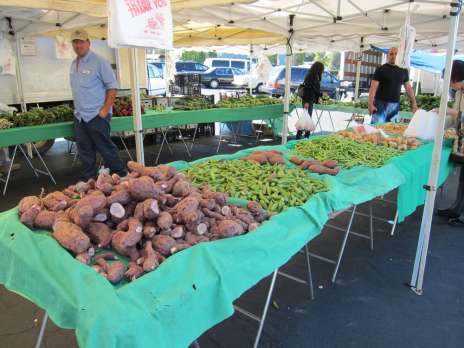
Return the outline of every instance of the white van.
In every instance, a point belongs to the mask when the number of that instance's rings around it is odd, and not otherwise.
[[[244,71],[250,71],[250,61],[246,59],[240,59],[220,58],[206,58],[203,64],[211,68],[218,67],[231,67],[243,70]]]

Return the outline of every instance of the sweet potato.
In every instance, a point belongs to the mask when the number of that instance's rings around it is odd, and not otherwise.
[[[63,190],[63,193],[67,196],[72,199],[79,198],[80,198],[80,194],[75,190],[75,186],[73,185]]]
[[[302,163],[303,163],[304,160],[299,158],[296,156],[292,156],[289,160],[291,161],[289,162],[295,163],[293,164],[300,165]]]
[[[145,238],[150,239],[156,234],[157,230],[155,226],[151,223],[146,223],[143,228],[143,234]]]
[[[32,206],[36,205],[40,207],[41,203],[39,197],[35,196],[26,196],[20,200],[18,207],[19,211],[19,215],[20,215],[31,208]]]
[[[142,267],[138,265],[134,262],[129,262],[127,271],[124,274],[127,279],[132,282],[133,281],[138,278],[144,274],[144,271]]]
[[[102,173],[98,175],[98,177],[95,186],[96,189],[101,191],[102,192],[106,195],[110,195],[113,190],[114,183],[112,178],[109,174],[105,173]]]
[[[55,218],[57,213],[53,211],[43,210],[37,214],[37,215],[34,220],[34,227],[40,229],[44,229],[51,230],[55,221]]]
[[[179,179],[174,185],[172,189],[172,195],[176,197],[183,197],[188,195],[190,191],[190,186],[189,182],[183,179]]]
[[[213,199],[201,199],[200,202],[200,207],[203,208],[210,209],[208,210],[213,210],[216,205],[216,201]]]
[[[76,205],[76,206],[70,209],[69,214],[71,221],[82,228],[86,228],[86,227],[93,219],[94,215],[94,211],[90,205]]]
[[[144,222],[145,219],[144,214],[144,206],[143,202],[138,202],[136,206],[133,215],[133,217],[137,219],[142,222]]]
[[[174,207],[180,200],[181,199],[170,194],[166,194],[156,198],[158,200],[160,204],[166,205],[168,207]]]
[[[69,203],[71,199],[63,193],[59,191],[55,191],[55,192],[50,193],[44,197],[42,201],[43,201],[44,204],[49,210],[54,211],[65,210],[68,206]]]
[[[217,220],[221,220],[225,219],[225,218],[222,214],[211,210],[206,208],[202,208],[201,210],[205,216],[210,217],[208,218],[213,218]]]
[[[156,188],[155,184],[151,178],[147,176],[143,176],[136,179],[130,180],[128,186],[130,195],[134,200],[138,201],[142,201],[149,198],[153,198],[162,193]]]
[[[163,212],[161,212],[157,218],[157,226],[162,229],[167,229],[171,227],[173,223],[173,219],[170,213],[169,213],[165,211]]]
[[[34,228],[34,224],[35,220],[39,213],[40,213],[41,209],[40,205],[32,205],[20,215],[20,220],[22,223],[30,228]]]
[[[334,169],[321,165],[316,165],[316,164],[308,167],[308,171],[309,170],[312,172],[322,174],[337,175],[339,172],[339,167],[333,168]]]
[[[111,204],[109,212],[113,220],[114,221],[118,221],[126,216],[126,211],[122,204],[118,203],[115,203]]]
[[[188,244],[193,245],[203,242],[205,242],[209,240],[207,237],[201,235],[197,235],[191,232],[187,232],[185,236],[185,240]]]
[[[121,181],[121,177],[118,174],[114,173],[111,176],[112,180],[114,185],[119,185]]]
[[[229,237],[239,235],[244,233],[245,231],[242,225],[236,221],[227,219],[218,222],[218,235],[222,237]]]
[[[176,244],[176,242],[172,237],[163,235],[155,235],[152,239],[153,246],[156,251],[165,256],[169,256],[171,248]]]
[[[256,222],[252,222],[254,223],[250,223],[248,226],[248,231],[253,231],[257,229],[260,225],[260,223]]]
[[[143,214],[145,219],[150,220],[154,220],[160,213],[160,211],[157,200],[151,198],[146,200],[143,203]]]
[[[214,199],[218,205],[222,206],[226,204],[228,199],[228,195],[226,193],[220,192],[215,192],[211,191],[208,187],[204,187],[202,190],[202,192],[203,198],[208,199]]]
[[[150,272],[152,271],[159,266],[159,263],[151,241],[147,241],[144,246],[143,253],[143,262],[142,267],[145,272]]]
[[[110,245],[112,237],[112,232],[110,228],[106,224],[97,222],[93,222],[87,225],[85,230],[86,234],[90,237],[90,240],[94,243],[96,243],[99,248],[104,248]]]
[[[86,193],[91,189],[91,185],[88,183],[82,182],[84,181],[79,181],[75,186],[75,190],[79,193]]]
[[[170,251],[172,255],[178,252],[186,249],[192,246],[188,243],[184,242],[178,242],[172,247]]]
[[[262,213],[264,210],[260,204],[258,202],[254,201],[249,201],[247,205],[248,210],[254,215],[256,215]]]
[[[285,162],[282,156],[277,154],[268,154],[267,157],[269,163],[272,164],[284,164]]]
[[[90,205],[94,211],[95,212],[99,211],[103,209],[107,206],[107,199],[105,195],[98,191],[93,191],[81,199],[76,205],[77,208],[84,205]]]
[[[106,208],[104,208],[99,211],[95,212],[94,210],[94,214],[93,221],[98,222],[104,222],[108,220],[109,212],[110,211]]]
[[[185,234],[184,227],[180,225],[176,225],[170,232],[170,236],[173,238],[178,239],[183,238]]]
[[[82,230],[79,226],[73,223],[59,220],[54,222],[53,228],[53,232],[52,236],[57,240],[60,245],[76,254],[80,254],[89,249],[90,245],[90,240],[86,234]]]
[[[323,165],[330,168],[334,168],[338,166],[338,161],[334,160],[326,160],[321,164]]]
[[[84,264],[89,265],[91,260],[91,256],[86,250],[85,252],[77,254],[75,257],[76,260]]]
[[[126,266],[120,261],[115,261],[113,262],[109,265],[103,258],[99,258],[98,260],[97,258],[97,265],[99,265],[106,273],[106,277],[112,284],[116,284],[120,282],[123,278],[126,271]]]
[[[131,201],[131,197],[128,190],[124,188],[122,188],[112,192],[110,196],[107,199],[107,204],[110,205],[114,203],[119,203],[123,205],[127,204]]]
[[[141,222],[134,218],[129,218],[127,225],[127,231],[118,231],[113,234],[112,243],[113,248],[119,253],[123,255],[130,256],[130,252],[129,248],[135,246],[141,239],[143,235],[143,228]]]

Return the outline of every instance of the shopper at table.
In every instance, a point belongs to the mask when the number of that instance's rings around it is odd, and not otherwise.
[[[368,106],[369,114],[372,115],[372,123],[399,122],[400,101],[401,87],[404,85],[405,90],[410,100],[412,113],[417,110],[417,106],[414,92],[409,81],[409,74],[407,70],[396,65],[395,62],[398,51],[397,48],[390,48],[388,52],[387,63],[377,68],[374,74],[369,91]]]
[[[96,176],[97,172],[96,161],[97,150],[103,158],[105,166],[111,169],[111,171],[123,176],[126,175],[126,169],[118,154],[118,150],[110,138],[110,125],[113,103],[116,97],[118,85],[110,64],[100,56],[90,50],[91,45],[88,34],[83,30],[75,30],[71,37],[73,49],[77,56],[71,65],[70,76],[71,87],[74,101],[74,125],[77,147],[82,166],[81,171],[81,179],[86,180]]]
[[[453,108],[447,108],[447,114],[453,117],[458,137],[455,141],[453,147],[453,151],[450,159],[456,163],[463,164],[464,162],[464,121],[462,115],[464,111],[464,98],[463,94],[464,86],[464,61],[454,60],[452,68],[450,82],[451,89],[455,91],[455,95]],[[456,192],[456,197],[455,201],[450,208],[444,209],[439,209],[437,212],[438,215],[449,218],[449,224],[459,227],[464,227],[464,171],[461,166],[458,186]]]
[[[302,97],[302,103],[303,107],[308,113],[310,117],[312,117],[313,105],[318,102],[319,99],[322,95],[320,91],[320,87],[321,83],[322,75],[324,71],[324,65],[320,62],[316,62],[312,64],[310,69],[306,75],[303,83],[304,89],[303,88],[304,93]],[[303,133],[303,130],[298,130],[296,135],[296,139],[300,139]],[[310,134],[310,131],[305,131],[304,137],[308,138]]]

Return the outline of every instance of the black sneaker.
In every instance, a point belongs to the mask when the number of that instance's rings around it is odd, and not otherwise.
[[[458,218],[460,215],[453,210],[449,208],[447,209],[439,209],[437,210],[437,214],[438,216],[445,217],[453,219]]]
[[[457,217],[459,218],[451,218],[448,222],[448,224],[454,227],[464,227],[464,222],[461,218]]]

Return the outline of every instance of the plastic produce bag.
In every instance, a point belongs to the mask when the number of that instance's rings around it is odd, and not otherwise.
[[[308,110],[303,108],[304,109],[299,109],[298,114],[298,120],[295,125],[296,130],[314,131],[316,127],[308,112]]]
[[[438,116],[436,112],[430,111],[426,111],[419,108],[415,113],[403,135],[408,136],[419,138],[425,140],[433,140],[435,136],[435,131],[438,124]]]

